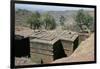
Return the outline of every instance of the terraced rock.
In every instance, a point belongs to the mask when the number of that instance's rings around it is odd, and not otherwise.
[[[74,52],[71,56],[64,58],[56,60],[53,62],[51,63],[63,63],[74,62],[87,61],[94,61],[94,34],[92,34],[89,38],[82,42],[79,46]]]

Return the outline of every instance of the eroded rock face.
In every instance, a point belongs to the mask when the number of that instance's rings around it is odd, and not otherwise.
[[[29,45],[26,44],[26,46],[30,47],[30,55],[31,57],[30,57],[32,59],[32,62],[38,63],[41,64],[41,61],[42,61],[42,63],[49,63],[57,59],[59,59],[64,57],[67,57],[71,55],[73,52],[77,48],[78,45],[78,41],[79,40],[78,37],[79,37],[78,33],[72,31],[68,31],[68,30],[60,31],[58,32],[59,31],[53,30],[53,31],[46,31],[45,29],[44,31],[39,31],[37,30],[37,31],[34,31],[24,27],[21,28],[18,28],[17,26],[16,31],[15,33],[16,35],[23,35],[23,38],[29,38],[29,42],[26,42],[24,41],[25,42],[24,44],[21,45],[25,45],[25,43],[29,43]],[[17,47],[19,46],[21,50],[23,49],[24,50],[25,48],[21,48],[22,46],[20,46],[21,43],[23,43],[20,41],[19,45],[17,45],[18,43],[16,43]],[[25,32],[28,32],[26,35]],[[23,47],[25,47],[25,46],[23,46]],[[19,54],[19,52],[17,52]],[[18,49],[15,49],[18,50]],[[26,48],[27,49],[27,48]],[[25,52],[26,52],[26,51]],[[22,54],[23,55],[23,54]]]
[[[65,57],[70,56],[77,47],[78,45],[78,37],[79,37],[77,33],[75,32],[69,31],[65,30],[67,31],[61,31],[58,35],[58,32],[54,31],[47,31],[35,32],[30,38],[31,55],[32,56],[34,57],[31,57],[35,59],[34,62],[37,62],[38,60],[38,63],[41,63],[41,60],[43,60],[43,63],[49,63],[57,59],[59,59]],[[48,57],[50,58],[45,58]],[[34,56],[35,55],[37,56]],[[38,58],[40,59],[37,59]]]
[[[59,59],[54,61],[53,63],[63,63],[66,62],[64,63],[73,62],[88,61],[94,61],[94,35],[93,33],[90,37],[81,43],[71,56],[65,58]]]

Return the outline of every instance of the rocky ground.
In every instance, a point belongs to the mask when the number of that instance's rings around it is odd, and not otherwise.
[[[15,57],[15,64],[16,66],[25,65],[33,65],[37,63],[33,63],[30,58],[22,57],[21,58]]]
[[[71,56],[64,58],[63,58],[56,60],[53,62],[51,63],[59,63],[70,62],[74,62],[87,61],[93,61],[94,59],[94,34],[90,34],[92,35],[87,39],[81,42],[79,46],[78,47]],[[19,34],[25,36],[26,37],[31,35],[31,33],[32,35],[34,31],[28,28],[20,27],[14,27],[16,28],[16,32],[15,32],[18,36]],[[37,64],[35,63],[34,63],[30,60],[32,59],[25,58],[21,57],[23,58],[15,58],[15,64],[18,65],[24,65]],[[60,28],[58,28],[56,29],[57,33],[58,33],[62,31]]]
[[[71,56],[64,58],[56,60],[53,62],[51,63],[63,63],[74,62],[87,61],[94,61],[94,34],[92,34],[89,38],[82,42],[81,42],[79,46],[74,52]]]

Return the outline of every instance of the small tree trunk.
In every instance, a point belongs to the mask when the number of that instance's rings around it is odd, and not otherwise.
[[[90,37],[91,33],[90,29],[87,28],[87,30]]]
[[[86,29],[90,37],[91,33],[90,29],[86,26]]]
[[[30,27],[32,30],[32,24],[31,22]]]

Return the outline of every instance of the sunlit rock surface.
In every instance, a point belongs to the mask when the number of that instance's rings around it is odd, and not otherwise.
[[[53,63],[63,63],[66,62],[64,63],[73,62],[88,61],[94,61],[94,35],[93,33],[90,37],[81,43],[71,56],[65,58],[59,59],[54,61]]]

